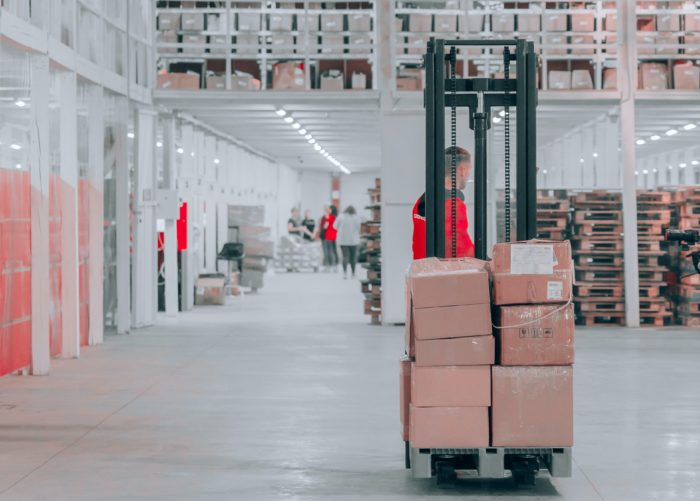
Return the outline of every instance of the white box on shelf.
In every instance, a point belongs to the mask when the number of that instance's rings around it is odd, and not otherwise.
[[[313,32],[317,32],[319,29],[319,14],[298,14],[296,19],[297,23],[297,31],[302,32],[306,31]]]
[[[321,38],[321,52],[325,54],[339,54],[344,53],[344,36],[341,34],[324,34]]]
[[[542,27],[543,31],[550,32],[558,32],[567,31],[567,15],[565,14],[553,13],[549,13],[543,14],[542,19]]]
[[[671,34],[662,33],[656,36],[656,53],[666,55],[674,55],[679,54],[680,50],[679,46],[679,37]]]
[[[163,43],[174,44],[178,43],[178,36],[176,30],[165,30],[156,32],[156,43]],[[178,49],[177,47],[159,47],[157,52],[166,54],[177,53]]]
[[[272,54],[291,54],[295,53],[294,37],[292,35],[282,34],[275,34],[270,37],[270,41],[271,49]]]
[[[447,14],[448,15],[440,14],[436,14],[434,17],[434,31],[438,33],[453,33],[457,32],[457,18],[455,15]]]
[[[351,79],[351,89],[356,90],[363,90],[367,88],[367,78],[366,74],[357,72],[353,72]]]
[[[548,55],[563,55],[567,54],[567,50],[566,45],[568,42],[567,36],[563,35],[555,34],[548,34],[543,37],[543,54]]]
[[[158,28],[161,30],[180,30],[180,25],[181,17],[180,13],[166,12],[162,12],[158,14]]]
[[[364,32],[371,31],[371,15],[364,13],[347,14],[348,31],[360,32]]]
[[[589,46],[594,44],[594,37],[591,35],[571,35],[571,44],[572,46],[571,53],[577,55],[594,54],[595,50],[593,47],[579,47],[582,45],[589,45]]]
[[[226,46],[229,43],[227,35],[210,35],[209,38],[210,53],[219,54],[226,54],[230,53],[230,48]]]
[[[492,14],[491,19],[491,31],[501,33],[509,33],[515,31],[515,16],[512,14],[502,13],[497,14]]]
[[[531,33],[535,33],[541,31],[541,18],[540,14],[532,13],[526,14],[520,14],[517,16],[518,28],[518,32]]]
[[[369,54],[371,51],[371,38],[369,34],[354,33],[349,35],[348,39],[349,53],[360,54]]]
[[[238,20],[237,31],[244,31],[259,32],[261,29],[261,16],[259,13],[239,12],[237,15]]]
[[[293,23],[293,18],[292,14],[272,13],[269,16],[269,31],[291,31]]]
[[[407,38],[407,43],[408,47],[407,52],[408,54],[417,55],[421,55],[426,53],[427,47],[427,43],[429,39],[429,35],[409,35]]]
[[[206,14],[206,30],[211,33],[226,32],[226,24],[225,20],[226,18],[226,14],[220,14],[217,13],[213,14]]]
[[[409,14],[409,31],[413,33],[428,33],[432,31],[432,19],[431,15],[427,14]]]
[[[236,36],[236,46],[235,53],[243,55],[243,54],[248,55],[258,54],[260,49],[260,42],[258,34],[252,34],[243,33]]]
[[[551,70],[549,73],[549,89],[554,90],[566,90],[571,89],[571,71],[565,71]]]
[[[204,31],[204,15],[199,13],[182,13],[181,20],[182,30],[189,31]]]
[[[182,53],[189,54],[203,54],[205,51],[205,47],[201,45],[206,44],[206,36],[197,34],[183,34],[182,37]]]
[[[580,69],[578,70],[573,70],[571,73],[571,88],[575,90],[593,90],[593,81],[589,70]]]
[[[343,31],[343,15],[335,13],[322,13],[321,16],[321,30],[329,32],[339,32]]]

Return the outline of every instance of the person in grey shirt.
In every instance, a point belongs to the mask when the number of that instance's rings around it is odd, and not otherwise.
[[[353,279],[355,276],[355,272],[357,260],[357,253],[360,242],[360,233],[361,219],[354,208],[350,204],[335,222],[335,226],[338,231],[338,242],[341,248],[343,260],[342,264],[343,268],[344,278],[347,278],[347,269],[349,264]]]

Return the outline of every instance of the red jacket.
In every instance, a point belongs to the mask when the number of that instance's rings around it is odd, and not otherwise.
[[[457,253],[456,257],[474,257],[474,245],[468,233],[468,221],[466,207],[463,193],[458,190],[458,197],[456,200],[456,210],[457,218],[456,223]],[[425,193],[417,201],[413,209],[413,260],[426,258],[426,229],[425,206]],[[452,247],[452,205],[449,192],[446,192],[445,209],[445,247],[446,257],[451,257]]]
[[[337,217],[332,214],[328,214],[330,215],[325,216],[324,226],[325,230],[325,234],[324,238],[325,240],[334,241],[337,239],[337,230],[334,226]]]

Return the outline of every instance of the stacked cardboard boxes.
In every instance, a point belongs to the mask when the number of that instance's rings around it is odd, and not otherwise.
[[[533,240],[524,242],[500,243],[494,246],[491,268],[493,273],[493,298],[497,321],[496,337],[499,364],[492,367],[492,394],[491,445],[495,447],[568,447],[573,445],[573,377],[574,347],[574,316],[572,298],[573,266],[569,242]]]
[[[682,251],[680,258],[678,296],[678,317],[681,324],[687,326],[700,327],[700,276],[693,267],[690,252],[700,250],[697,246],[687,251]],[[680,207],[680,228],[686,230],[700,230],[700,186],[693,186],[685,189],[682,193],[682,201]]]
[[[491,369],[495,356],[495,345],[492,333],[488,271],[485,262],[469,258],[449,260],[430,258],[412,262],[407,279],[406,357],[401,362],[401,414],[403,439],[416,448],[454,448],[489,447],[489,408],[491,404]]]

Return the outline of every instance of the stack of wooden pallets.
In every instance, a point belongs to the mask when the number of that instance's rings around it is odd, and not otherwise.
[[[381,178],[376,178],[374,187],[368,190],[370,204],[365,208],[371,213],[371,219],[362,223],[361,231],[362,237],[366,242],[367,248],[367,261],[361,265],[367,269],[367,278],[361,282],[362,291],[365,297],[364,304],[364,313],[371,316],[371,324],[381,324],[381,240]]]
[[[621,196],[620,192],[596,191],[574,193],[571,197],[571,204],[573,209],[572,234],[573,254],[576,272],[575,300],[577,321],[580,325],[624,325],[625,318],[623,255],[623,230]]]
[[[673,315],[673,304],[668,300],[669,294],[668,288],[670,271],[668,254],[664,237],[665,231],[669,228],[672,216],[673,194],[667,191],[637,191],[637,213],[640,308],[640,321],[642,325],[661,326],[671,323]]]
[[[568,223],[570,208],[570,203],[567,190],[538,190],[537,197],[537,234],[538,238],[554,240],[564,240],[569,238]]]
[[[678,319],[681,324],[687,326],[700,327],[700,275],[695,272],[690,256],[691,252],[700,250],[700,245],[688,250],[681,251],[679,266],[679,281],[677,293],[677,307]],[[679,225],[682,230],[700,230],[700,186],[693,186],[685,189],[682,194],[682,200],[680,204]]]

